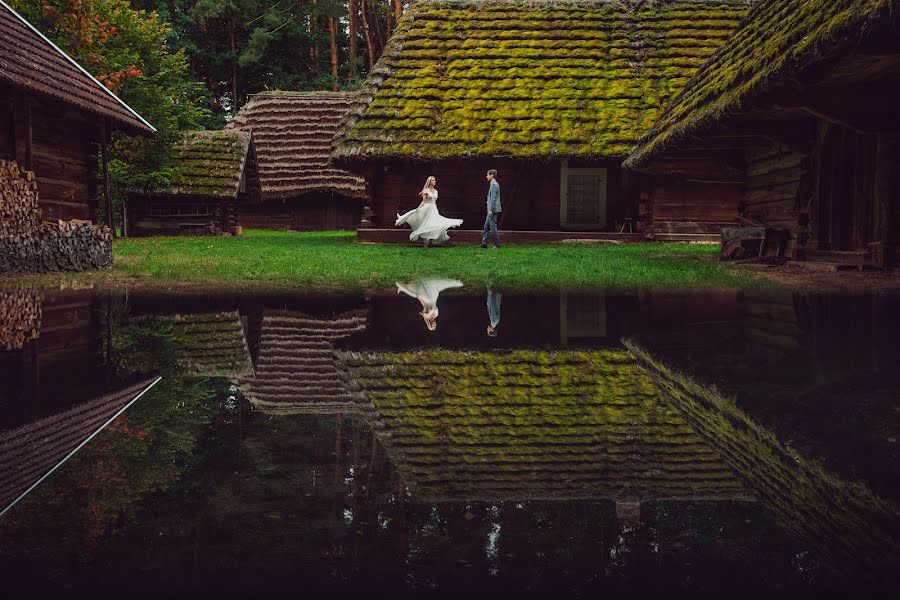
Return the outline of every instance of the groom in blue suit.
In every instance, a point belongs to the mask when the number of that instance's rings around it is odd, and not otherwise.
[[[497,219],[502,209],[500,199],[500,187],[499,183],[496,179],[497,172],[494,168],[487,172],[486,178],[489,183],[489,188],[487,196],[487,214],[485,222],[481,248],[486,248],[488,243],[489,235],[493,237],[496,249],[500,247],[499,233],[497,223]]]

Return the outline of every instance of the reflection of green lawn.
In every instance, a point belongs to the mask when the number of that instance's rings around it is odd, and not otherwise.
[[[354,290],[390,286],[396,282],[428,276],[454,277],[474,286],[490,282],[505,289],[604,288],[721,286],[749,284],[749,279],[736,274],[716,261],[718,245],[666,244],[657,243],[612,245],[574,244],[509,245],[501,249],[482,250],[470,244],[428,248],[405,244],[356,244],[354,232],[283,232],[257,230],[246,232],[243,237],[198,237],[147,238],[118,241],[114,247],[115,265],[112,277],[168,282],[262,284],[292,287]]]

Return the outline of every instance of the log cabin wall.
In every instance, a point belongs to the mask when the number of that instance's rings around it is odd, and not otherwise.
[[[44,219],[55,220],[81,219],[96,221],[98,188],[97,173],[97,145],[99,137],[98,123],[87,120],[82,114],[63,104],[24,95],[11,87],[0,85],[0,110],[3,114],[0,124],[0,156],[11,159],[15,158],[24,169],[34,171],[39,187],[39,205]]]
[[[236,222],[245,229],[266,229],[303,231],[328,230],[355,230],[359,225],[362,217],[363,201],[357,198],[350,198],[327,192],[314,192],[294,198],[264,200],[259,203],[240,203]]]
[[[695,181],[681,177],[662,175],[640,176],[640,216],[641,228],[661,237],[704,234],[719,234],[722,228],[733,224],[741,201],[741,186],[739,182],[724,179],[720,182]]]
[[[481,229],[485,218],[487,189],[486,173],[490,168],[498,171],[497,179],[501,186],[501,201],[503,209],[500,225],[502,229],[556,231],[565,229],[560,222],[560,190],[561,162],[523,161],[504,159],[477,159],[465,161],[458,160],[423,164],[387,163],[375,168],[371,175],[372,195],[372,209],[371,226],[377,228],[392,228],[397,216],[416,207],[420,201],[419,194],[427,177],[434,174],[440,195],[438,203],[441,214],[449,218],[462,218],[464,229]],[[618,161],[570,161],[569,168],[607,168],[606,213],[606,224],[597,228],[610,230],[637,211],[637,201],[626,196],[623,187],[622,171]]]
[[[230,234],[238,223],[237,210],[235,201],[216,197],[199,197],[129,194],[128,209],[128,235],[137,237],[157,235],[217,235],[224,232]]]

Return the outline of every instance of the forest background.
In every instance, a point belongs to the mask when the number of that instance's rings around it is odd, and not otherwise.
[[[356,90],[378,58],[408,1],[398,0],[7,0],[15,9],[151,123],[159,132],[154,138],[131,138],[115,133],[110,154],[110,179],[116,216],[126,189],[149,189],[166,183],[176,167],[172,151],[185,130],[218,129],[255,93],[266,90]]]

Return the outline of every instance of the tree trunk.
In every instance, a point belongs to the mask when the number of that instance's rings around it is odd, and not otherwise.
[[[368,56],[368,65],[370,70],[374,67],[375,61],[375,48],[372,28],[375,24],[370,21],[370,16],[367,9],[367,4],[366,0],[361,0],[361,8],[363,31],[367,46]]]
[[[402,0],[394,0],[394,13],[395,23],[398,23],[402,15]]]
[[[319,0],[311,0],[310,19],[309,31],[312,42],[311,49],[311,57],[314,63],[314,70],[318,73],[319,53],[318,42],[317,42],[315,33],[317,29],[317,8],[312,8],[317,6]]]
[[[332,89],[336,92],[338,91],[338,52],[336,38],[336,23],[335,17],[331,16],[328,19],[328,24],[330,43],[330,66],[333,79]]]
[[[357,76],[357,67],[356,63],[357,55],[357,45],[358,25],[357,18],[358,9],[356,0],[348,0],[349,24],[349,71],[348,76],[351,80]]]
[[[233,96],[232,101],[232,115],[237,112],[239,103],[238,96],[238,86],[237,82],[238,68],[238,59],[236,47],[235,30],[235,19],[233,11],[231,14],[229,38],[231,51],[232,51],[232,92]]]
[[[385,27],[386,31],[386,38],[390,38],[392,28],[391,23],[392,17],[390,7],[390,2],[388,8],[386,11]]]

